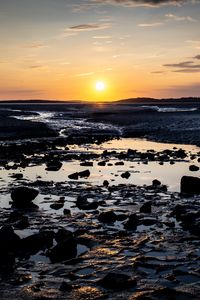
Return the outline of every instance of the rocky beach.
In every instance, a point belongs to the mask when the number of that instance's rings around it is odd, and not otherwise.
[[[0,227],[0,285],[1,299],[113,299],[141,300],[146,299],[172,299],[181,300],[200,299],[200,262],[199,258],[200,209],[200,103],[196,99],[185,101],[171,100],[160,102],[138,101],[134,103],[129,100],[110,104],[70,103],[0,103],[0,110]]]

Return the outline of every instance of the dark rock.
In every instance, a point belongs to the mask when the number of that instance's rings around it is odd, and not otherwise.
[[[20,243],[19,256],[21,257],[25,257],[34,254],[36,254],[38,251],[43,250],[50,248],[53,244],[54,232],[52,231],[41,231],[41,232],[31,235],[25,238],[21,239]]]
[[[128,275],[121,273],[114,272],[110,272],[103,278],[98,281],[99,284],[104,287],[110,289],[119,290],[123,290],[128,289],[133,287],[137,284],[136,279],[131,277]]]
[[[140,220],[140,224],[142,224],[146,226],[150,226],[156,224],[157,223],[157,219],[153,218],[144,218]]]
[[[100,222],[107,223],[111,223],[116,221],[117,219],[117,215],[112,211],[108,211],[100,213],[99,217],[98,215],[98,219]]]
[[[78,180],[79,176],[80,175],[76,172],[77,173],[73,173],[68,176],[68,178],[74,180]]]
[[[124,162],[122,161],[117,162],[115,164],[116,166],[123,165],[124,165]]]
[[[89,170],[85,170],[80,172],[77,174],[81,177],[86,178],[90,176],[90,171]]]
[[[12,227],[10,226],[3,226],[0,230],[0,245],[1,243],[0,250],[0,270],[6,272],[12,270],[12,267],[13,269],[15,263],[15,259],[16,253],[18,249],[20,241],[20,237],[16,234],[14,232]]]
[[[29,228],[29,221],[27,216],[22,216],[19,220],[14,223],[13,226],[17,229],[22,230],[27,228],[28,226]]]
[[[101,166],[105,166],[106,165],[106,161],[101,161],[97,163],[99,164],[97,165]]]
[[[151,213],[151,202],[149,201],[145,203],[140,207],[140,213]]]
[[[59,229],[57,233],[55,235],[55,239],[57,243],[61,242],[62,241],[73,237],[73,233],[70,231],[63,228]]]
[[[82,162],[81,161],[80,166],[85,166],[92,167],[93,166],[93,162],[85,161],[86,162]]]
[[[183,176],[181,179],[181,193],[196,194],[200,194],[200,178],[198,177],[187,176]]]
[[[62,163],[60,161],[54,160],[49,162],[48,161],[47,166],[45,170],[50,171],[57,171],[62,167]]]
[[[71,211],[68,209],[64,209],[63,212],[64,215],[71,215]]]
[[[125,229],[132,230],[136,230],[136,229],[139,224],[139,220],[137,215],[135,214],[131,214],[133,215],[130,215],[128,220],[124,225]]]
[[[13,206],[17,207],[18,208],[24,208],[29,207],[31,203],[36,197],[39,193],[38,191],[32,188],[24,187],[16,187],[11,193],[11,197],[13,201]]]
[[[55,210],[58,210],[62,208],[64,205],[64,203],[59,201],[55,202],[57,203],[53,203],[50,205],[50,209],[51,208]]]
[[[48,255],[52,263],[60,262],[62,261],[71,259],[76,257],[77,253],[77,243],[75,239],[73,238],[68,238],[58,243],[58,244],[48,251],[47,255]]]
[[[162,185],[160,184],[162,183],[158,180],[156,179],[152,181],[152,185],[155,187]]]
[[[109,186],[109,182],[106,180],[103,181],[103,186],[108,187]]]
[[[198,171],[199,169],[199,167],[194,165],[190,165],[189,168],[190,171]]]
[[[124,178],[128,179],[129,178],[131,174],[127,171],[123,173],[122,172],[121,177]]]
[[[17,174],[13,174],[11,177],[15,179],[19,180],[23,178],[23,174],[21,173],[15,173]]]
[[[86,210],[90,210],[97,209],[99,205],[99,203],[97,202],[90,202],[87,200],[87,196],[85,195],[79,195],[77,198],[76,205],[79,209]]]
[[[59,290],[64,292],[67,291],[71,291],[72,289],[72,285],[70,283],[63,281],[65,282],[62,282],[60,287]]]

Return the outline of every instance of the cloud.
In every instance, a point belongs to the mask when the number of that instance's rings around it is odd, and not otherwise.
[[[148,27],[146,28],[151,27],[158,27],[164,25],[164,23],[160,22],[156,22],[154,23],[143,23],[136,25],[139,27]]]
[[[181,73],[189,73],[200,72],[200,64],[198,64],[194,61],[185,61],[178,63],[166,64],[162,65],[165,67],[172,68],[172,69],[176,68],[176,70],[172,70],[172,72]],[[200,59],[200,55],[198,55],[193,58],[197,59]]]
[[[36,49],[49,47],[47,45],[41,42],[29,42],[31,43],[27,43],[20,46],[20,47],[25,48]]]
[[[83,73],[77,74],[74,76],[78,77],[82,77],[95,75],[94,74],[94,72],[87,72],[89,73]]]
[[[82,24],[69,27],[65,29],[65,33],[73,33],[89,31],[101,30],[106,29],[111,27],[111,24],[109,23],[90,23],[86,24]]]
[[[178,85],[170,86],[166,88],[158,90],[164,95],[165,95],[165,93],[168,98],[170,95],[175,98],[176,97],[191,97],[191,96],[195,97],[199,97],[200,91],[200,87],[199,83],[193,83],[186,85],[184,83],[184,86]]]
[[[142,6],[152,7],[166,5],[180,6],[187,2],[194,3],[199,3],[199,0],[194,1],[192,0],[90,0],[91,3],[104,4],[115,5],[119,5],[127,7],[131,7]]]
[[[179,21],[177,22],[184,21],[193,22],[197,22],[197,20],[189,16],[179,16],[172,14],[166,14],[165,17],[169,19],[167,20]]]

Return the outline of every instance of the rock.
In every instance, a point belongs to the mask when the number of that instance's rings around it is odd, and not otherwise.
[[[21,239],[20,243],[19,256],[21,257],[25,257],[31,255],[36,254],[38,251],[43,250],[50,248],[53,244],[54,232],[52,231],[41,231],[41,232],[31,235],[25,238]]]
[[[58,210],[62,208],[64,205],[64,203],[59,201],[55,202],[57,203],[53,203],[50,205],[50,209],[51,208],[55,210]]]
[[[73,233],[70,231],[63,228],[59,229],[57,233],[55,235],[55,239],[57,243],[61,242],[62,241],[73,237]]]
[[[64,215],[71,215],[71,211],[68,209],[64,209],[63,212]]]
[[[27,229],[25,228],[29,227],[29,221],[27,216],[22,216],[19,220],[14,223],[13,225],[16,229],[20,230]]]
[[[71,259],[76,257],[77,253],[77,243],[75,239],[69,237],[69,238],[64,240],[60,242],[55,246],[51,249],[49,250],[47,254],[53,264],[54,263],[60,262],[62,261]]]
[[[149,201],[145,203],[140,207],[140,213],[151,213],[151,201]]]
[[[12,270],[14,266],[16,253],[18,249],[20,241],[20,237],[14,232],[12,227],[8,225],[7,226],[3,226],[0,230],[0,245],[1,243],[0,250],[0,270],[4,272],[7,272]]]
[[[107,223],[111,223],[116,221],[117,219],[117,215],[112,211],[105,211],[107,212],[103,212],[99,214],[98,219],[100,222]]]
[[[68,176],[68,178],[74,180],[78,180],[79,176],[80,175],[76,172],[77,173],[73,173]]]
[[[183,176],[181,179],[181,193],[196,194],[200,194],[200,178],[198,177],[187,176]]]
[[[49,162],[48,161],[47,166],[45,170],[50,171],[57,171],[62,167],[62,163],[60,161],[54,160]]]
[[[93,162],[85,161],[86,162],[82,162],[81,161],[80,166],[85,166],[92,167],[93,166]]]
[[[199,169],[199,167],[194,165],[190,165],[189,168],[190,171],[198,171]]]
[[[124,165],[124,162],[122,161],[118,161],[120,162],[116,162],[115,165],[117,166]]]
[[[156,179],[152,181],[152,185],[155,187],[157,187],[161,185],[161,182],[158,180]]]
[[[128,220],[124,225],[125,229],[132,230],[136,230],[136,229],[139,224],[139,220],[137,215],[135,214],[131,214],[133,215],[130,215]]]
[[[87,200],[87,196],[85,195],[79,195],[77,198],[76,205],[79,209],[86,210],[90,210],[97,209],[99,205],[98,202],[90,202]]]
[[[13,174],[11,177],[15,179],[19,180],[23,178],[23,174],[21,173],[15,173],[17,174]]]
[[[140,220],[140,224],[142,224],[146,226],[150,226],[156,224],[157,223],[157,219],[155,218],[144,218]]]
[[[11,197],[13,201],[13,206],[19,208],[26,208],[30,206],[31,206],[31,202],[36,198],[39,193],[38,190],[32,188],[24,187],[16,187],[11,193]]]
[[[109,182],[106,180],[103,181],[103,186],[108,187],[109,186]]]
[[[101,161],[97,163],[99,164],[97,165],[101,166],[105,166],[106,165],[106,161]]]
[[[127,171],[123,173],[122,172],[121,177],[124,178],[128,179],[129,178],[131,174]]]
[[[67,291],[71,291],[72,289],[72,285],[69,283],[64,281],[64,282],[61,283],[59,290],[64,292]]]
[[[123,290],[128,289],[133,287],[137,284],[136,279],[126,274],[114,272],[110,272],[103,278],[98,281],[98,283],[102,286],[106,288],[117,290]]]
[[[77,174],[82,178],[82,177],[85,178],[89,177],[90,175],[90,171],[88,170],[84,170],[86,171],[82,171]]]

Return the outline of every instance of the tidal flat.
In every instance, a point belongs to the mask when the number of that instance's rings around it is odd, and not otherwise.
[[[97,107],[83,104],[39,104],[1,104],[0,115],[1,140],[0,147],[0,227],[0,283],[1,299],[131,299],[187,299],[199,299],[200,291],[200,244],[199,240],[200,226],[200,147],[199,133],[200,123],[198,103],[191,104],[187,112],[185,105],[167,103],[161,107],[160,112],[154,105],[150,108],[143,105],[134,106],[117,104]]]

